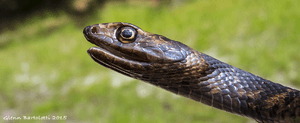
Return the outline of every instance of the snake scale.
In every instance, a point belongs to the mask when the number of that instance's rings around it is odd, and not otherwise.
[[[295,122],[300,122],[300,93],[299,91],[265,79],[220,61],[210,56],[192,49],[184,44],[167,38],[163,36],[146,32],[134,25],[129,23],[115,22],[117,23],[105,23],[88,26],[83,31],[85,38],[90,42],[98,46],[88,49],[88,53],[94,61],[103,66],[111,69],[127,76],[147,82],[169,91],[219,109],[246,117],[254,119],[258,122],[270,123]]]

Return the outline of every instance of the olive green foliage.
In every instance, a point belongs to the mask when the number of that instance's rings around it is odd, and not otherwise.
[[[89,122],[112,123],[175,123],[221,122],[228,123],[236,122],[243,123],[250,122],[247,118],[224,112],[186,98],[178,96],[146,83],[126,77],[101,66],[93,61],[86,52],[88,48],[94,46],[85,39],[82,33],[84,26],[77,27],[76,22],[64,13],[56,14],[47,12],[29,17],[24,21],[20,21],[19,28],[12,31],[4,31],[0,36],[0,44],[7,44],[0,47],[0,114],[18,117],[29,116],[67,116],[67,120],[50,120],[50,122]],[[276,82],[299,89],[300,81],[299,71],[300,67],[300,14],[299,1],[295,0],[278,1],[238,0],[217,1],[195,0],[196,1],[173,3],[166,5],[131,4],[124,2],[108,2],[96,12],[96,16],[87,19],[86,26],[98,23],[115,22],[128,22],[136,25],[148,32],[164,35],[168,38],[182,42],[199,51],[205,53],[235,66]],[[45,122],[42,120],[15,120],[12,122]],[[0,122],[5,122],[2,118]]]

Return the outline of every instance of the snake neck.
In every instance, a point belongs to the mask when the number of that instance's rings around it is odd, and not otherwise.
[[[294,118],[300,116],[300,93],[299,91],[291,88],[289,88],[262,78],[245,71],[222,62],[212,57],[196,51],[190,51],[184,61],[174,63],[158,64],[151,64],[154,70],[138,78],[139,79],[160,87],[174,93],[194,100],[202,103],[228,112],[255,119],[258,122],[267,122],[272,121],[277,122],[288,122],[290,117],[292,122],[300,120]]]
[[[208,79],[207,75],[214,71],[210,70],[209,66],[204,59],[200,57],[201,55],[202,54],[196,51],[188,51],[187,56],[184,60],[176,62],[166,63],[152,63],[145,66],[143,67],[147,70],[143,71],[137,71],[137,75],[141,75],[134,78],[136,78],[150,83],[163,88],[180,87],[194,87],[202,81],[206,79]]]

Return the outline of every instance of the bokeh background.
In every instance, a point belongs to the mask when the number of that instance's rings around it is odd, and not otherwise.
[[[128,22],[136,25],[146,31],[163,35],[171,39],[182,42],[195,49],[235,66],[275,82],[295,88],[300,88],[300,0],[273,1],[251,0],[228,0],[224,1],[208,0],[147,0],[125,0],[121,1],[91,0],[43,0],[39,1],[21,0],[1,0],[0,5],[0,106],[1,122],[23,122],[86,123],[92,122],[105,123],[231,123],[235,122],[242,123],[256,122],[246,118],[215,109],[197,102],[176,95],[146,83],[126,77],[99,65],[90,58],[86,52],[88,48],[94,46],[85,39],[82,33],[84,26],[100,23],[111,22]],[[5,116],[21,117],[26,116],[67,116],[67,120],[3,120]]]

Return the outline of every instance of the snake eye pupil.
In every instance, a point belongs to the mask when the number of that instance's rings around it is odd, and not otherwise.
[[[132,37],[133,34],[131,33],[133,32],[127,29],[123,31],[122,31],[121,35],[123,36],[121,37],[128,38]]]

